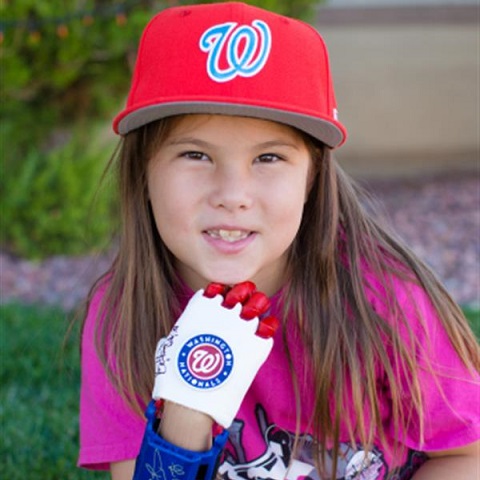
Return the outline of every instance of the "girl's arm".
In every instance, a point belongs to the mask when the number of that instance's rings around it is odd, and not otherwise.
[[[480,478],[480,441],[475,443],[459,448],[436,452],[428,452],[427,454],[430,458],[418,471],[411,480],[450,480],[453,478],[456,480],[471,480],[476,478]]]
[[[119,462],[115,462],[111,463],[110,470],[112,480],[132,480],[134,472],[135,466],[135,460],[133,459]]]
[[[205,414],[171,402],[165,402],[159,429],[159,434],[167,441],[177,446],[194,451],[208,451],[212,446],[212,428],[213,422],[212,418]]]

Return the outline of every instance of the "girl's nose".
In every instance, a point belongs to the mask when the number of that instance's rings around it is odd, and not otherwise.
[[[230,211],[234,211],[238,209],[247,209],[251,207],[253,203],[253,198],[252,194],[254,193],[253,180],[248,169],[229,166],[227,167],[217,167],[213,180],[210,198],[211,205],[217,208],[223,208]]]

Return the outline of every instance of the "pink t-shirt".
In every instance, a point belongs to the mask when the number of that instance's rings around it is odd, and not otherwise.
[[[407,315],[416,334],[426,348],[425,352],[418,352],[419,362],[427,355],[437,371],[443,394],[426,369],[419,373],[425,404],[424,425],[425,429],[424,444],[420,444],[417,422],[413,419],[406,432],[406,449],[402,458],[394,458],[378,440],[365,463],[364,454],[349,444],[347,434],[343,435],[337,469],[337,479],[381,480],[390,472],[395,472],[394,479],[401,480],[409,479],[426,458],[420,451],[430,451],[453,448],[471,443],[480,438],[480,413],[478,407],[480,399],[479,376],[472,378],[456,355],[427,298],[419,288],[396,282],[395,286],[401,307]],[[319,479],[313,460],[313,440],[306,421],[302,421],[300,428],[302,444],[291,463],[296,427],[295,403],[285,349],[281,338],[282,332],[278,331],[272,352],[258,373],[242,404],[230,431],[230,437],[219,473],[226,479],[266,478],[271,479]],[[82,383],[80,409],[80,466],[95,469],[107,469],[110,462],[133,459],[137,456],[144,432],[145,422],[128,408],[108,381],[96,354],[93,339],[96,317],[103,292],[99,290],[91,303],[82,339]],[[305,369],[301,344],[291,327],[287,333],[289,350],[300,382],[302,412],[312,411],[313,396]],[[387,433],[393,436],[388,395],[378,379],[382,416]],[[385,313],[380,286],[371,279],[370,301],[379,314]],[[427,333],[419,326],[411,297],[427,320]],[[276,296],[273,300],[272,313],[279,315]]]

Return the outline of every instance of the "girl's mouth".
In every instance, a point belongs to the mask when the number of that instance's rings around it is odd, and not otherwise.
[[[222,240],[227,242],[232,243],[243,240],[250,236],[252,233],[251,231],[241,230],[211,229],[213,230],[206,230],[206,234],[213,238]]]

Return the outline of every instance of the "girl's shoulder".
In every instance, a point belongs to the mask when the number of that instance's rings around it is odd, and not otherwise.
[[[415,335],[425,334],[425,330],[437,329],[441,323],[440,317],[430,295],[412,271],[408,271],[401,267],[396,272],[393,268],[378,275],[365,261],[363,265],[363,274],[365,293],[368,302],[376,313],[392,326],[400,326],[406,321]]]

